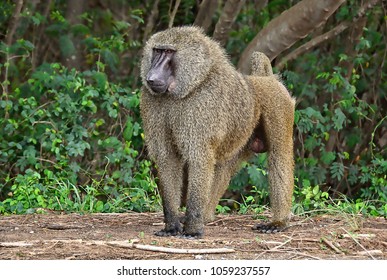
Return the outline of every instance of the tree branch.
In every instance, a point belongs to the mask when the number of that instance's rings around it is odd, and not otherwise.
[[[12,18],[10,25],[10,28],[9,28],[7,33],[5,43],[9,46],[11,45],[13,40],[14,34],[17,28],[19,23],[20,15],[23,4],[23,0],[18,0],[17,2],[16,0],[16,5]]]
[[[211,25],[212,19],[218,5],[218,0],[202,0],[204,1],[200,4],[199,11],[194,22],[194,25],[204,28],[202,29],[206,32]]]
[[[159,10],[158,8],[159,0],[155,0],[154,4],[153,4],[151,12],[147,19],[147,23],[144,31],[143,38],[143,43],[145,46],[145,43],[147,40],[154,27],[157,16],[158,18]]]
[[[222,11],[222,13],[215,27],[215,29],[213,35],[213,39],[217,40],[220,44],[220,45],[224,46],[225,45],[228,38],[228,34],[234,22],[242,7],[245,2],[245,0],[227,0]]]
[[[74,68],[79,70],[82,65],[82,57],[83,57],[80,45],[82,44],[80,38],[70,33],[68,35],[70,39],[74,46],[74,50],[70,53],[66,54],[62,52],[62,61],[65,66],[70,69]],[[85,9],[86,1],[72,0],[67,1],[66,15],[66,19],[71,26],[82,22],[81,15]]]
[[[170,20],[168,26],[170,29],[173,25],[174,19],[176,14],[181,1],[182,0],[176,0],[173,11],[172,12],[170,15]]]
[[[250,58],[254,51],[258,51],[262,52],[268,56],[270,60],[273,60],[276,56],[299,40],[307,36],[312,31],[324,23],[339,7],[346,0],[327,0],[323,1],[319,0],[303,0],[281,14],[281,15],[269,22],[269,24],[258,33],[242,54],[237,67],[244,73],[248,73]]]
[[[296,49],[281,59],[281,60],[277,65],[276,63],[276,68],[280,70],[284,67],[287,62],[296,58],[302,54],[317,46],[326,41],[327,41],[336,36],[344,31],[354,23],[355,23],[365,15],[366,11],[372,8],[379,0],[370,0],[363,4],[360,8],[357,15],[354,18],[352,22],[348,21],[344,21],[331,30],[321,35],[317,36],[308,42],[301,46]]]

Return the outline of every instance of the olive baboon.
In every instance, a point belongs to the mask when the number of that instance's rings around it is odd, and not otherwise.
[[[253,60],[252,75],[245,76],[236,71],[219,44],[207,37],[198,27],[174,27],[153,35],[144,47],[141,71],[143,85],[140,105],[146,143],[149,154],[156,162],[159,173],[159,185],[163,203],[165,228],[155,234],[161,236],[168,236],[183,233],[184,236],[199,237],[203,234],[204,223],[214,219],[215,208],[228,185],[231,177],[238,169],[240,163],[253,155],[255,151],[269,150],[269,178],[271,206],[274,220],[269,224],[259,225],[254,228],[262,232],[273,232],[281,230],[286,227],[289,219],[293,186],[293,135],[294,102],[286,89],[271,72],[271,66],[259,65],[260,59]],[[183,229],[179,217],[179,206],[186,201],[186,211]],[[257,139],[261,142],[254,144]]]

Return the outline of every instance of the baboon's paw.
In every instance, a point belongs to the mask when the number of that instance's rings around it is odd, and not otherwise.
[[[203,237],[203,232],[198,232],[200,233],[189,233],[191,234],[183,233],[183,235],[181,237],[185,239],[199,239]]]
[[[184,231],[183,232],[182,237],[188,239],[198,239],[202,238],[204,231],[202,227],[196,228],[191,228],[185,227]]]
[[[257,231],[261,233],[277,233],[282,231],[287,228],[286,227],[285,223],[279,222],[274,222],[270,223],[263,223],[254,225],[252,229]]]
[[[155,232],[156,237],[157,236],[164,237],[174,236],[179,235],[182,231],[180,226],[176,226],[171,229],[165,229]]]

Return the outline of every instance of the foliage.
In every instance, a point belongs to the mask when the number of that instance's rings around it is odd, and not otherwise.
[[[113,83],[108,83],[105,73],[96,71],[87,71],[80,73],[74,70],[69,70],[57,63],[40,66],[31,76],[26,83],[14,89],[1,104],[0,119],[2,123],[0,137],[0,162],[4,168],[0,171],[1,177],[7,179],[0,181],[3,194],[8,193],[8,198],[3,201],[0,211],[5,212],[21,213],[36,208],[47,208],[71,211],[114,211],[133,210],[139,211],[152,210],[158,207],[158,202],[155,182],[151,174],[151,163],[139,155],[142,144],[142,131],[138,118],[139,94]]]
[[[13,16],[16,3],[6,0],[0,7],[0,34],[9,34],[14,27],[13,38],[1,35],[0,50],[0,81],[3,91],[0,98],[0,213],[27,213],[46,208],[68,211],[92,212],[135,211],[158,210],[160,206],[153,166],[145,152],[139,112],[139,61],[141,57],[141,49],[149,34],[168,27],[172,1],[160,0],[155,13],[152,1],[103,1],[83,1],[85,6],[75,22],[73,14],[67,12],[68,1],[55,1],[48,7],[43,3],[24,3],[17,25]],[[385,12],[380,4],[366,15],[364,26],[354,19],[359,8],[359,1],[349,0],[315,33],[327,32],[344,21],[353,22],[349,30],[287,63],[280,76],[297,101],[295,116],[295,189],[293,200],[294,213],[305,213],[335,208],[348,212],[387,216],[386,118],[385,81],[386,37]],[[233,199],[232,205],[219,205],[216,210],[222,214],[236,209],[241,213],[251,212],[258,213],[269,203],[266,167],[267,154],[260,154],[244,165],[230,183],[230,192],[239,194],[240,199]],[[257,9],[257,1],[246,1],[231,30],[226,48],[232,62],[236,64],[241,52],[260,30],[274,18],[293,5],[295,1],[277,0]],[[173,25],[193,24],[198,11],[197,1],[190,0],[181,2]],[[277,58],[275,63],[296,48],[313,39],[316,34],[311,34]],[[207,32],[211,34],[222,11],[220,5]]]

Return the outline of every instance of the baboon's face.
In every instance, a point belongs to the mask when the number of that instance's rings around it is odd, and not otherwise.
[[[160,46],[153,48],[150,68],[146,76],[146,82],[148,85],[155,93],[160,94],[173,91],[176,86],[175,72],[176,68],[175,57],[176,50],[171,47],[167,46]]]
[[[210,54],[213,45],[205,35],[196,28],[185,28],[172,28],[155,34],[149,39],[144,47],[141,65],[141,76],[143,84],[148,90],[150,94],[161,97],[167,96],[180,99],[184,98],[190,94],[204,82],[210,70],[213,65],[213,61]]]

